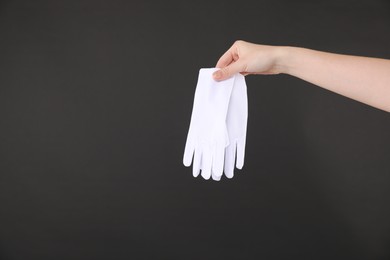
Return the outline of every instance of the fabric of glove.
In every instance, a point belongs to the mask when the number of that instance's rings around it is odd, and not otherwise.
[[[205,179],[210,179],[212,171],[215,176],[220,176],[223,174],[225,153],[225,149],[229,144],[229,140],[226,122],[227,112],[235,78],[235,76],[223,81],[217,82],[212,77],[212,73],[218,69],[211,68],[209,69],[200,69],[198,80],[196,88],[190,125],[186,143],[183,160],[184,166],[190,166],[192,161],[193,167],[193,173],[194,177],[198,176],[201,169],[201,176]]]
[[[229,145],[226,147],[225,152],[224,173],[227,178],[232,178],[234,174],[234,166],[236,163],[236,168],[242,169],[244,162],[246,138],[248,112],[247,89],[244,75],[239,74],[234,74],[234,84],[230,98],[226,122],[229,139]],[[221,179],[221,176],[216,173],[212,172],[212,178],[217,181]]]

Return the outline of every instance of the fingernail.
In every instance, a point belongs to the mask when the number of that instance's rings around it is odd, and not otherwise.
[[[216,71],[213,73],[214,80],[215,79],[220,79],[222,76],[222,74],[220,70]]]

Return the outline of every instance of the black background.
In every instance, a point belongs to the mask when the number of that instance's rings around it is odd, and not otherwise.
[[[390,117],[387,113],[327,91],[290,76],[248,76],[249,116],[245,167],[232,178],[214,182],[192,177],[192,171],[181,164],[192,107],[193,98],[199,67],[213,67],[221,54],[237,39],[266,44],[299,46],[339,53],[390,58],[390,1],[304,1],[180,1],[92,1],[0,1],[0,259],[311,259],[390,259]]]

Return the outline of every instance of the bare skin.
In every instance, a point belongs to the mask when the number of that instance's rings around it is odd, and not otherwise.
[[[244,75],[253,74],[278,74],[282,73],[297,77],[326,89],[358,101],[385,111],[390,112],[390,60],[375,58],[336,54],[296,47],[278,46],[261,45],[250,43],[243,41],[236,41],[225,54],[222,55],[216,66],[221,70],[214,72],[214,79],[219,80],[225,79],[236,73],[240,73]]]

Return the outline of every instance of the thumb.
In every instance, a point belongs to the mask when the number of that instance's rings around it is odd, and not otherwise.
[[[213,77],[214,79],[219,81],[227,79],[235,74],[240,72],[244,72],[245,65],[244,64],[242,61],[237,61],[233,63],[232,63],[229,65],[213,73]]]

